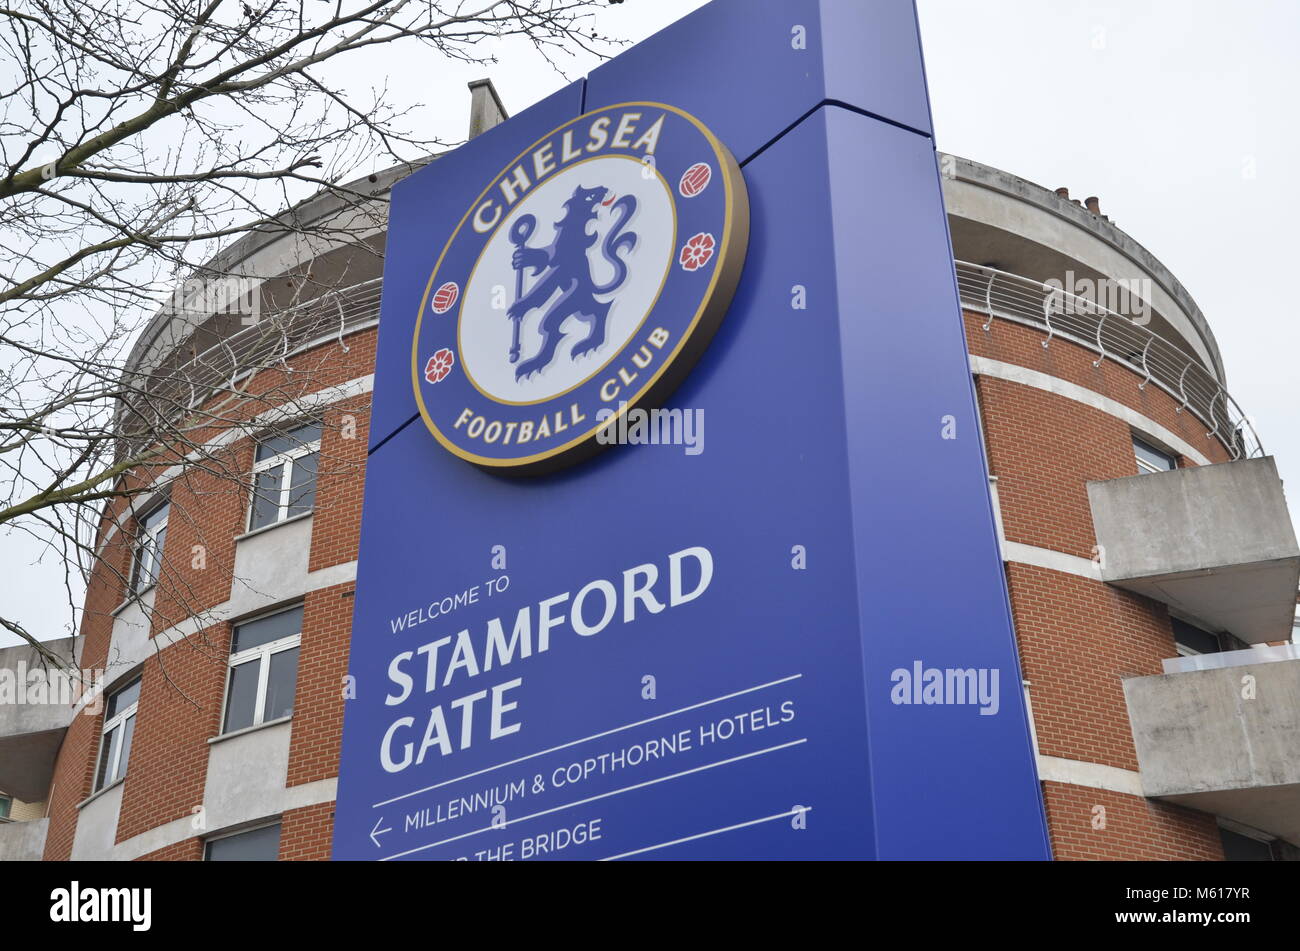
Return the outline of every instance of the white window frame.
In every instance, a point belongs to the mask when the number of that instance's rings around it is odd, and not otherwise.
[[[158,536],[165,531],[169,520],[170,503],[168,499],[137,517],[137,525],[143,526],[146,520],[162,511],[166,512],[157,523],[138,530],[132,550],[132,558],[130,584],[132,594],[142,594],[156,585],[161,573],[161,566],[163,553],[158,543]],[[148,555],[149,569],[145,571],[145,555]],[[148,581],[142,584],[142,578]]]
[[[271,527],[287,520],[295,461],[307,455],[319,453],[321,440],[319,434],[315,440],[283,451],[260,461],[256,460],[257,450],[265,440],[258,440],[255,445],[251,492],[246,527],[249,532]],[[282,464],[284,468],[281,479],[275,519],[263,525],[254,526],[253,522],[256,512],[258,497],[257,481],[260,474]],[[320,425],[318,421],[308,420],[287,429],[285,434],[310,425]],[[317,459],[317,472],[313,477],[314,481],[319,476],[319,455]],[[312,512],[315,505],[313,500]]]
[[[124,728],[127,720],[136,717],[139,701],[137,695],[137,700],[128,707],[118,712],[104,723],[101,733],[99,754],[96,759],[95,784],[95,793],[125,778],[125,772],[117,776],[123,746],[119,743],[114,753],[113,761],[109,769],[103,771],[104,757],[109,745],[109,739],[112,732],[119,728]],[[120,687],[111,692],[110,696],[114,696],[135,685],[141,683],[141,678],[137,676],[128,680]],[[105,780],[100,782],[101,772]]]
[[[1148,439],[1134,433],[1132,437],[1134,453],[1138,469],[1140,474],[1153,474],[1168,471],[1175,471],[1178,467],[1177,455],[1160,447]],[[1137,449],[1139,443],[1149,450],[1167,458],[1173,464],[1168,469],[1156,467],[1138,454]]]
[[[235,667],[256,661],[260,662],[253,720],[249,725],[237,729],[251,729],[269,721],[265,721],[265,705],[268,688],[271,655],[301,646],[301,635],[301,630],[297,633],[229,655],[225,696],[222,708],[221,735],[239,730],[227,731],[225,727],[229,711],[230,691]],[[242,620],[235,627],[292,610],[299,605],[297,605]],[[295,709],[297,683],[295,677]],[[276,719],[288,719],[287,715]]]

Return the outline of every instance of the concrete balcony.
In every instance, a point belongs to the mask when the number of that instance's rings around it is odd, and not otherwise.
[[[39,802],[44,800],[48,792],[57,754],[73,715],[70,682],[44,666],[38,651],[26,644],[0,650],[0,678],[7,680],[6,689],[0,692],[0,789],[24,801]],[[69,638],[45,643],[61,658],[73,657],[79,649],[79,639]],[[41,690],[38,685],[43,680],[48,689]],[[10,832],[8,825],[0,833]]]
[[[40,861],[43,857],[46,837],[48,829],[48,817],[36,820],[20,822],[0,822],[0,862],[9,861]]]
[[[1097,540],[1102,552],[1101,575],[1105,582],[1163,602],[1251,644],[1290,639],[1300,572],[1300,553],[1273,457],[1260,458],[1087,483]]]
[[[1300,659],[1250,663],[1252,650],[1210,657],[1233,658],[1233,664],[1219,668],[1125,679],[1124,686],[1144,795],[1232,819],[1300,845]]]

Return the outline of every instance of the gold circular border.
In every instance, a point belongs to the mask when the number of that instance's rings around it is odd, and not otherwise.
[[[629,336],[628,341],[639,332],[657,305],[663,289],[672,270],[677,252],[678,218],[676,203],[673,189],[656,167],[655,174],[667,192],[672,216],[672,237],[669,254],[662,278],[649,307]],[[555,400],[584,385],[611,365],[624,350],[619,349],[583,379],[569,387],[553,395],[536,400],[524,401],[506,400],[485,392],[470,372],[468,363],[461,358],[461,365],[467,379],[482,396],[495,403],[511,406],[524,406],[537,405]],[[573,163],[558,171],[566,171],[586,163],[601,160],[616,160],[631,161],[644,167],[643,162],[630,155],[596,155]],[[472,284],[474,276],[491,241],[506,222],[504,214],[501,221],[494,229],[477,258],[465,285],[467,290]],[[457,350],[463,355],[462,331],[464,326],[463,321],[459,319],[464,313],[464,300],[457,310]]]
[[[489,470],[509,475],[541,475],[586,459],[605,447],[594,440],[596,433],[615,424],[628,410],[644,405],[657,405],[683,381],[714,335],[729,306],[743,269],[749,238],[749,204],[743,174],[732,152],[698,119],[675,106],[651,101],[617,103],[581,115],[540,137],[515,156],[472,202],[441,252],[429,277],[417,316],[411,348],[412,385],[422,420],[441,445],[455,456]],[[621,407],[609,417],[562,445],[538,454],[506,460],[480,456],[462,449],[442,434],[427,410],[419,383],[419,356],[416,346],[433,282],[450,247],[472,213],[496,182],[542,142],[593,115],[630,107],[661,109],[686,119],[698,129],[713,149],[723,173],[726,212],[722,241],[710,283],[695,314],[682,337],[655,374],[631,400],[621,401]]]

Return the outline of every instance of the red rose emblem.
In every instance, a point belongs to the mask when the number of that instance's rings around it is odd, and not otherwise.
[[[715,247],[715,239],[711,234],[699,233],[688,240],[681,250],[679,259],[682,267],[688,271],[695,271],[706,265],[712,258]]]
[[[444,348],[436,352],[427,362],[424,373],[425,379],[432,384],[440,382],[448,376],[454,364],[455,360],[453,352],[449,349]]]

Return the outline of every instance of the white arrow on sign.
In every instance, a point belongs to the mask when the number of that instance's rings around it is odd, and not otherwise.
[[[379,828],[383,821],[383,817],[380,817],[375,826],[370,834],[373,843],[376,847],[380,847],[381,844],[377,836],[392,830],[390,827],[381,829]]]

